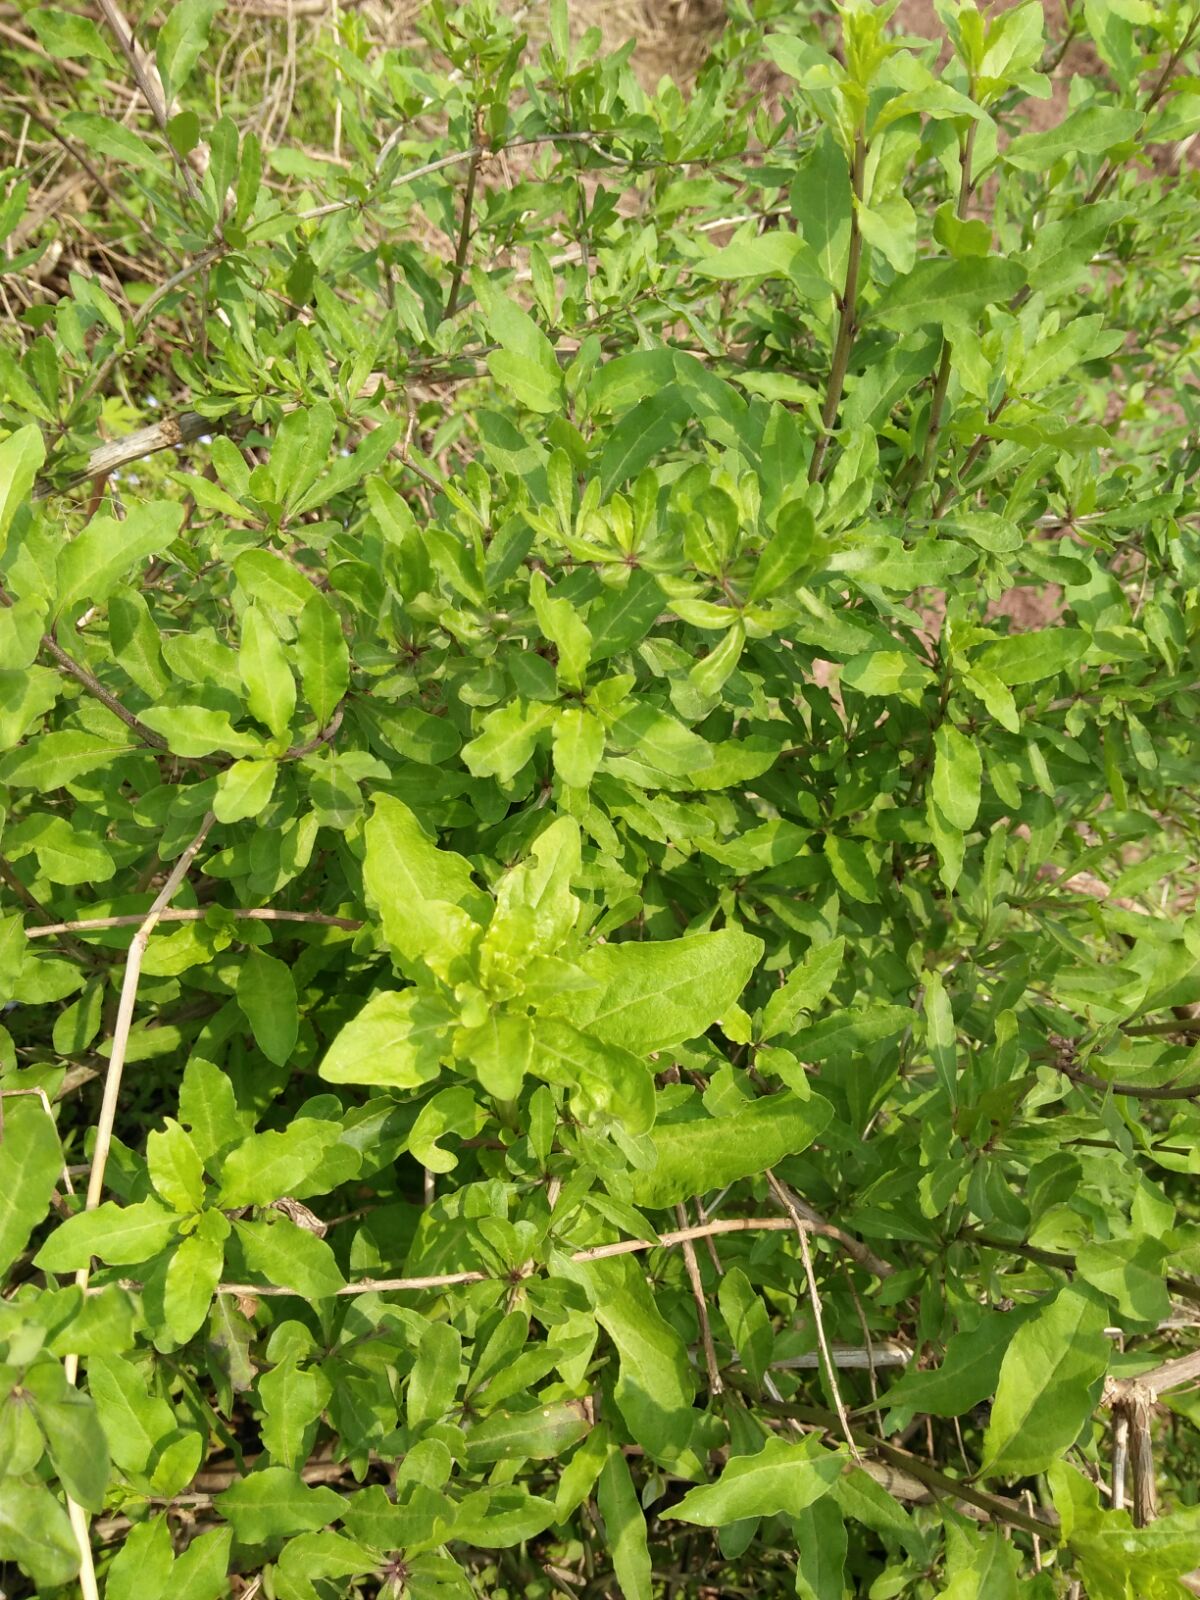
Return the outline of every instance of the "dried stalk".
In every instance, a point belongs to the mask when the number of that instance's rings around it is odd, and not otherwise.
[[[796,1224],[790,1219],[773,1217],[722,1219],[665,1233],[654,1239],[624,1240],[576,1251],[568,1258],[574,1262],[584,1262],[682,1244],[686,1241],[717,1235],[744,1232],[791,1231]],[[338,1297],[374,1292],[403,1292],[448,1287],[489,1280],[492,1275],[478,1270],[402,1278],[357,1280],[334,1291]],[[217,1292],[260,1297],[293,1297],[301,1294],[297,1289],[283,1286],[251,1284],[220,1283]],[[802,1221],[798,1225],[803,1235],[809,1227]]]
[[[696,1308],[710,1394],[716,1396],[723,1394],[724,1386],[716,1356],[705,1293],[696,1253],[694,1241],[689,1237],[681,1240],[685,1264]],[[686,1211],[681,1203],[675,1207],[680,1229],[686,1233],[688,1229]]]
[[[88,1212],[98,1207],[103,1192],[105,1171],[111,1145],[141,966],[150,936],[164,909],[181,885],[212,824],[214,817],[208,812],[195,838],[184,851],[143,920],[128,952],[90,1171],[85,1207]],[[99,1600],[87,1511],[68,1497],[67,1508],[79,1549],[81,1563],[80,1584],[85,1600]],[[63,1361],[68,1384],[76,1384],[80,1357],[70,1352]],[[76,1285],[86,1293],[91,1269],[85,1265],[76,1275]]]
[[[335,927],[349,931],[357,931],[365,925],[362,921],[321,913],[263,908],[239,909],[215,907],[239,920],[296,922]],[[144,920],[146,912],[82,919],[26,929],[26,937],[32,938],[69,932],[86,931],[140,925]],[[213,908],[195,908],[164,909],[157,919],[161,922],[203,921]]]
[[[826,1375],[844,1437],[852,1455],[857,1462],[859,1456],[838,1384],[837,1373],[825,1332],[822,1308],[807,1236],[808,1225],[799,1213],[791,1193],[768,1168],[767,1178],[776,1196],[787,1211],[796,1230],[812,1308],[818,1346],[826,1368]]]

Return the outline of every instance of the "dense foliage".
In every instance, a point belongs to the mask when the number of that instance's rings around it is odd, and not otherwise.
[[[905,38],[890,4],[736,0],[696,83],[647,86],[556,0],[517,24],[487,0],[393,31],[370,10],[220,9],[220,0],[63,10],[22,4],[0,39],[6,82],[0,366],[0,985],[0,1267],[0,1553],[6,1594],[145,1600],[662,1596],[1177,1597],[1200,1557],[1189,1333],[1200,1321],[1199,919],[1193,912],[1200,547],[1195,503],[1197,0],[1076,0],[1056,35],[1033,2],[995,13],[941,0],[939,38]]]

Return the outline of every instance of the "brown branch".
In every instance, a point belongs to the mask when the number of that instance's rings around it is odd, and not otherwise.
[[[165,909],[159,915],[159,922],[183,922],[204,920],[213,908],[225,912],[239,920],[309,923],[356,931],[364,926],[363,921],[321,913],[265,908],[242,909],[221,907],[190,909]],[[104,917],[80,919],[26,929],[26,937],[32,938],[69,932],[87,931],[140,925],[147,913],[133,913]]]
[[[696,1308],[702,1348],[705,1362],[710,1394],[717,1397],[724,1392],[724,1386],[716,1356],[703,1283],[699,1267],[694,1241],[689,1237],[681,1240],[685,1264]],[[688,1226],[685,1207],[681,1203],[675,1206],[676,1215],[682,1231],[687,1232]]]
[[[815,444],[809,467],[808,479],[811,484],[820,480],[840,405],[856,329],[858,281],[861,262],[862,242],[857,206],[862,197],[866,149],[862,130],[856,133],[851,174],[852,199],[851,224],[846,277],[840,304],[840,317],[822,416],[822,431]]]
[[[1021,1241],[1009,1241],[998,1239],[968,1227],[959,1236],[962,1241],[976,1244],[984,1248],[1017,1255],[1038,1265],[1074,1273],[1077,1269],[1074,1257],[1064,1253],[1049,1251]],[[1164,1281],[1171,1292],[1194,1304],[1200,1304],[1200,1286],[1176,1276],[1167,1276]]]
[[[287,760],[301,759],[331,741],[336,735],[341,726],[344,715],[344,703],[338,705],[328,725],[311,739],[302,744],[290,747],[286,750],[282,759]]]
[[[72,676],[124,724],[138,735],[141,740],[152,748],[165,751],[168,747],[166,739],[156,733],[125,708],[121,701],[98,680],[88,669],[62,649],[51,633],[42,636],[41,646],[65,672]]]
[[[475,144],[468,172],[463,205],[463,211],[448,295],[440,320],[448,320],[456,314],[469,249],[475,193],[480,168],[488,150],[484,137],[484,120],[483,107],[480,102],[475,109]]]
[[[855,1425],[852,1431],[859,1446],[882,1457],[887,1463],[908,1474],[934,1491],[965,1502],[987,1513],[993,1520],[1048,1539],[1057,1545],[1060,1531],[1047,1520],[1030,1514],[1005,1497],[987,1493],[941,1472],[923,1459],[878,1438]],[[825,1409],[808,1405],[785,1402],[782,1406],[766,1401],[761,1403],[768,1410],[822,1427],[833,1436],[838,1432],[837,1417]]]

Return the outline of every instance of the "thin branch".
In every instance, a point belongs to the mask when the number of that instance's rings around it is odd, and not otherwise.
[[[213,813],[207,813],[197,834],[180,857],[142,923],[128,952],[91,1164],[85,1207],[86,1212],[98,1208],[103,1191],[105,1171],[111,1144],[141,965],[152,930],[186,875],[214,820]],[[68,1495],[67,1508],[81,1557],[80,1584],[85,1600],[99,1600],[87,1511]],[[67,1383],[73,1386],[78,1377],[79,1355],[71,1351],[63,1360]],[[76,1285],[86,1293],[91,1265],[80,1268],[76,1275]]]
[[[1020,1256],[1038,1265],[1073,1273],[1077,1270],[1074,1257],[1068,1254],[1046,1250],[1021,1241],[1009,1241],[995,1238],[972,1228],[965,1228],[960,1235],[961,1240],[989,1249]],[[1164,1280],[1169,1290],[1180,1298],[1200,1305],[1200,1287],[1186,1279],[1170,1275]]]
[[[717,1397],[724,1392],[724,1386],[716,1356],[705,1293],[694,1242],[690,1237],[680,1241],[696,1308],[710,1394]],[[688,1227],[686,1212],[681,1202],[675,1206],[676,1215],[682,1231],[686,1232]]]
[[[226,253],[228,247],[222,243],[201,252],[155,289],[142,305],[131,323],[132,342],[115,348],[72,400],[72,409],[77,410],[103,386],[114,369],[136,344],[137,338],[150,321],[159,304],[196,274],[205,270]]]
[[[858,1444],[883,1458],[886,1462],[913,1477],[935,1491],[974,1506],[985,1512],[994,1520],[1046,1538],[1056,1544],[1060,1541],[1058,1529],[1046,1520],[1028,1513],[1006,1498],[981,1491],[936,1469],[923,1459],[855,1427],[853,1431]],[[767,1408],[822,1427],[831,1434],[837,1434],[837,1419],[834,1414],[822,1408],[801,1404],[785,1402],[782,1408],[763,1401]]]
[[[858,281],[861,262],[862,242],[857,206],[862,197],[866,149],[864,136],[861,131],[856,133],[851,175],[852,197],[851,224],[846,277],[840,303],[840,317],[822,416],[822,431],[815,444],[808,472],[809,483],[820,481],[833,429],[839,410],[856,329]]]
[[[241,920],[307,923],[335,927],[349,931],[357,931],[364,926],[363,921],[321,913],[267,908],[238,909],[223,907],[165,909],[159,915],[159,922],[176,922],[203,921],[214,908]],[[111,916],[80,919],[26,929],[26,936],[32,938],[69,932],[89,931],[139,925],[144,921],[146,913],[141,912]]]
[[[568,1258],[575,1262],[584,1262],[678,1245],[690,1240],[716,1235],[749,1232],[791,1231],[794,1225],[789,1218],[722,1219],[665,1233],[654,1239],[624,1240],[576,1251]],[[337,1296],[349,1296],[374,1292],[403,1292],[455,1286],[490,1280],[494,1275],[481,1271],[469,1271],[415,1277],[384,1279],[363,1279],[344,1285],[335,1292]],[[304,1297],[295,1288],[272,1285],[221,1283],[217,1292],[264,1297]],[[807,1231],[807,1225],[801,1222],[801,1229]]]
[[[477,104],[475,114],[475,146],[468,172],[463,205],[463,211],[448,294],[440,321],[450,320],[456,313],[468,255],[471,233],[475,192],[481,164],[487,151],[483,135],[483,105]]]
[[[807,1236],[808,1226],[796,1207],[791,1193],[769,1168],[766,1175],[773,1191],[788,1213],[796,1230],[811,1303],[818,1345],[826,1367],[826,1374],[843,1434],[853,1457],[858,1460],[858,1452],[840,1391],[836,1369],[826,1337],[821,1302]]]
[[[286,750],[282,759],[287,760],[295,760],[303,758],[332,741],[341,727],[344,716],[344,703],[338,705],[328,725],[312,738],[302,744],[290,747]]]
[[[62,649],[53,636],[48,633],[42,636],[41,646],[65,672],[72,676],[124,724],[138,735],[141,740],[152,748],[165,751],[168,747],[167,740],[152,730],[124,707],[120,700],[99,681],[88,669]]]

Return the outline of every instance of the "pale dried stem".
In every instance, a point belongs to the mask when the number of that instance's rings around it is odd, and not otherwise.
[[[685,1264],[695,1303],[710,1393],[713,1397],[720,1395],[724,1389],[715,1350],[705,1293],[694,1242],[690,1237],[681,1240]],[[686,1232],[688,1228],[687,1215],[683,1205],[679,1204],[674,1207],[681,1230]]]
[[[329,926],[355,932],[364,926],[363,921],[322,913],[266,908],[234,909],[224,907],[163,909],[157,921],[175,923],[204,920],[215,909],[241,920],[294,922]],[[146,912],[82,919],[25,929],[26,937],[31,938],[71,932],[97,930],[139,925],[145,920]]]
[[[773,1217],[723,1219],[666,1233],[653,1240],[623,1240],[574,1252],[569,1259],[577,1263],[678,1245],[690,1240],[716,1235],[746,1232],[791,1231],[795,1225],[790,1219]],[[455,1286],[488,1280],[493,1275],[480,1271],[464,1271],[452,1273],[389,1279],[363,1279],[343,1286],[334,1292],[340,1297],[375,1292],[403,1292]],[[270,1285],[221,1283],[218,1292],[261,1297],[295,1297],[301,1293],[292,1287]],[[798,1227],[807,1232],[807,1225],[801,1221]]]
[[[825,1363],[827,1379],[841,1428],[852,1456],[857,1463],[860,1458],[840,1391],[836,1368],[825,1333],[821,1302],[807,1236],[809,1226],[799,1213],[791,1193],[768,1168],[767,1178],[777,1198],[786,1210],[797,1234],[803,1266],[808,1286],[819,1350]]]
[[[110,1151],[141,966],[151,932],[184,879],[214,820],[211,812],[206,815],[196,836],[183,852],[137,931],[128,952],[89,1176],[85,1210],[92,1211],[100,1204],[108,1155]],[[68,1497],[67,1507],[81,1556],[80,1585],[85,1600],[99,1600],[87,1511]],[[65,1356],[64,1369],[69,1384],[77,1382],[79,1355],[73,1352]],[[91,1267],[85,1265],[76,1275],[76,1285],[86,1293]]]

